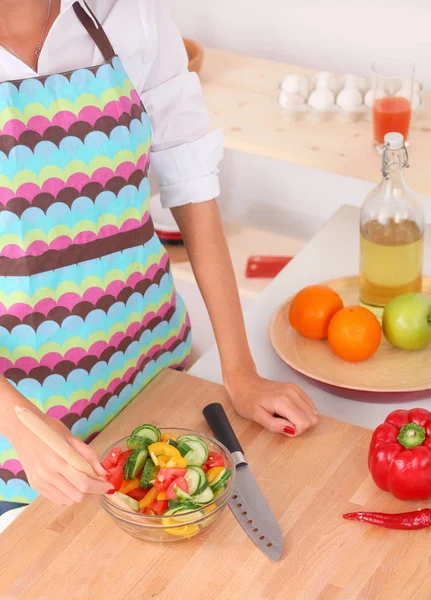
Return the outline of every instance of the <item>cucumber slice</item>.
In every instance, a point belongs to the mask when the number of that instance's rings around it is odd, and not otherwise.
[[[180,506],[180,502],[177,500],[170,500],[169,499],[168,504],[169,509],[172,509]]]
[[[191,496],[176,485],[174,485],[174,489],[179,501],[182,503],[192,501],[192,497]]]
[[[212,490],[208,485],[201,493],[192,497],[192,500],[198,504],[207,504],[214,500],[214,494]]]
[[[136,512],[139,512],[139,502],[134,499],[122,493],[117,491],[111,499],[115,504],[121,508],[126,509],[126,510],[130,509]]]
[[[168,445],[171,445],[176,448],[178,447],[178,445],[176,441],[171,439],[168,439],[167,442]]]
[[[185,475],[185,478],[188,484],[189,492],[191,495],[198,494],[204,490],[207,485],[207,481],[205,473],[200,467],[195,466],[187,467],[187,471]]]
[[[155,470],[156,468],[153,462],[150,458],[147,458],[144,465],[140,485],[141,488],[147,488],[151,486],[151,482],[156,476]]]
[[[162,434],[158,428],[150,424],[144,424],[134,429],[131,434],[129,438],[136,437],[147,438],[151,440],[151,444],[160,441]]]
[[[206,445],[201,438],[197,437],[193,439],[189,437],[185,442],[191,449],[184,457],[188,463],[189,466],[196,466],[200,467],[207,461],[208,457],[208,449]],[[179,449],[183,442],[182,440],[179,444]]]
[[[181,455],[184,457],[190,452],[192,451],[192,449],[188,444],[183,441],[178,446],[177,444],[177,448]]]
[[[176,508],[170,509],[163,514],[163,517],[172,517],[175,521],[182,522],[187,522],[204,516],[206,514],[202,511],[198,511],[191,515],[190,516],[190,512],[200,508],[197,504],[189,503]]]
[[[228,468],[224,468],[224,469],[216,478],[210,485],[210,487],[214,493],[223,487],[225,487],[230,478],[232,474],[232,473]]]
[[[138,436],[130,436],[127,440],[127,445],[129,449],[144,449],[149,448],[147,447],[153,443],[151,439]]]
[[[143,468],[146,461],[148,457],[148,449],[138,449],[134,450],[125,463],[123,469],[124,477],[126,480],[130,480],[136,477],[140,472]]]

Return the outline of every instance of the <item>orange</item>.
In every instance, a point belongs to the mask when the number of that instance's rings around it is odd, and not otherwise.
[[[343,308],[343,302],[341,298],[335,291],[328,287],[323,285],[314,285],[302,289],[293,299],[290,306],[289,318],[291,326],[299,333],[305,337],[313,339],[325,339],[327,335],[329,323],[336,312]]]
[[[360,306],[349,306],[338,312],[333,318],[330,323],[328,331],[328,342],[334,353],[341,358],[350,362],[359,362],[365,360],[373,355],[380,345],[382,331],[381,326],[377,318],[372,312],[365,308]]]

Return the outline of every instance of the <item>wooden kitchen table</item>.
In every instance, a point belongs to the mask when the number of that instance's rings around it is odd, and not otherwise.
[[[225,405],[254,472],[279,521],[285,537],[285,552],[279,563],[273,563],[259,551],[243,532],[228,509],[211,528],[189,541],[157,545],[140,542],[124,534],[100,507],[96,498],[71,508],[56,507],[43,499],[36,500],[0,537],[0,594],[3,599],[55,600],[123,600],[154,599],[167,600],[216,600],[276,600],[429,600],[431,595],[429,531],[407,532],[385,530],[363,524],[343,521],[341,514],[361,508],[392,511],[417,508],[414,503],[402,504],[376,489],[367,473],[367,449],[371,431],[324,417],[315,429],[295,440],[273,435],[234,415],[223,389],[215,384],[166,370],[93,442],[99,451],[130,432],[133,427],[144,422],[193,428],[209,432],[201,410],[206,403],[218,401]]]

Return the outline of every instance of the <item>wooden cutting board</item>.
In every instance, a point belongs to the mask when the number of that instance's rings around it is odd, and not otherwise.
[[[17,600],[86,600],[136,600],[156,598],[162,600],[216,600],[276,600],[429,600],[431,596],[431,529],[414,532],[397,532],[345,521],[340,516],[345,512],[358,509],[397,511],[418,508],[418,503],[401,503],[376,489],[367,472],[367,449],[371,433],[367,430],[324,417],[315,429],[295,440],[269,434],[258,426],[235,416],[222,387],[187,375],[169,371],[162,374],[95,440],[94,445],[99,452],[142,422],[186,427],[209,432],[201,410],[207,403],[218,401],[224,404],[253,470],[279,521],[285,536],[285,552],[279,564],[272,563],[250,541],[227,509],[216,524],[200,536],[189,541],[168,545],[146,544],[125,535],[101,509],[96,498],[72,508],[59,508],[42,499],[37,500],[0,537],[0,597]]]

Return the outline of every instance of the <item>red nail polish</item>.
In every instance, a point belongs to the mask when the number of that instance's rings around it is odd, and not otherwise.
[[[107,494],[111,494],[110,495],[115,493],[116,489],[115,491],[115,488],[113,488],[109,490],[108,489]]]
[[[295,434],[295,428],[290,426],[286,426],[285,428],[284,426],[284,432],[288,434],[293,435]]]

